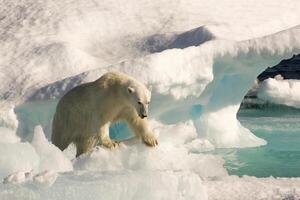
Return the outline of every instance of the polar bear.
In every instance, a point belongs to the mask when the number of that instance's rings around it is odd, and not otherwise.
[[[52,125],[52,143],[63,150],[72,142],[77,146],[77,156],[87,152],[97,145],[101,145],[108,148],[118,147],[119,143],[110,139],[109,134],[109,128],[114,122],[121,121],[125,121],[137,136],[141,138],[144,143],[149,146],[156,146],[158,143],[150,127],[147,119],[148,113],[148,109],[151,97],[151,92],[141,83],[137,80],[121,72],[113,71],[105,74],[95,81],[80,85],[72,89],[61,98],[57,106]]]

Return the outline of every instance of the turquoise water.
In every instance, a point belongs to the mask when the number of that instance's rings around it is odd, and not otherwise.
[[[38,125],[42,125],[43,128],[46,136],[49,140],[51,137],[51,133],[52,119],[55,112],[56,104],[57,106],[57,101],[51,100],[47,101],[39,101],[27,102],[15,108],[15,112],[17,116],[19,123],[17,134],[25,141],[31,141],[32,139],[34,127]]]
[[[279,177],[300,177],[300,110],[282,106],[273,106],[275,105],[257,109],[243,109],[239,111],[238,118],[243,125],[248,128],[259,137],[263,138],[269,143],[265,146],[253,148],[237,149],[219,149],[214,152],[223,156],[226,161],[226,167],[230,174],[239,175],[248,175],[260,177],[266,177],[270,176]]]
[[[269,105],[248,109],[241,109],[238,114],[238,118],[243,125],[248,128],[259,137],[264,138],[268,143],[266,146],[254,148],[236,149],[219,149],[209,153],[219,154],[223,156],[226,162],[225,166],[231,174],[242,176],[243,175],[250,175],[260,177],[266,177],[270,176],[279,177],[300,177],[300,110],[283,106]],[[33,130],[34,126],[41,124],[43,127],[47,138],[50,139],[51,133],[51,120],[53,116],[57,102],[55,101],[45,101],[41,102],[31,102],[23,104],[15,109],[20,123],[18,134],[26,141],[31,141]],[[131,137],[131,132],[124,124],[118,123],[110,129],[111,137],[115,139],[124,139]],[[199,113],[199,106],[194,106],[195,113]],[[121,131],[123,136],[118,135]]]

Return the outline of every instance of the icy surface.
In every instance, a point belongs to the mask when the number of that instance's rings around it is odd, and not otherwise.
[[[263,81],[258,89],[257,94],[258,98],[274,103],[279,104],[281,104],[294,107],[296,108],[300,108],[300,81],[298,80],[279,80],[271,78],[270,78]]]
[[[181,200],[185,199],[194,200],[206,200],[207,196],[206,189],[201,179],[196,175],[190,172],[186,172],[160,171],[156,172],[148,171],[138,171],[134,172],[130,171],[125,171],[121,172],[116,172],[96,173],[86,172],[65,174],[59,177],[51,187],[47,188],[34,184],[28,183],[21,187],[13,185],[0,185],[0,197],[5,200],[12,199],[16,200],[23,199],[41,199],[45,200],[62,199],[70,200],[79,199],[91,200],[98,199],[110,199],[114,200],[121,199],[130,199],[137,200],[141,199],[150,200],[155,199],[159,200],[168,199],[177,199]]]

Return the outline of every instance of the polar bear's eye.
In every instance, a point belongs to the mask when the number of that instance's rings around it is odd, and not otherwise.
[[[140,105],[143,103],[140,101],[137,103]]]

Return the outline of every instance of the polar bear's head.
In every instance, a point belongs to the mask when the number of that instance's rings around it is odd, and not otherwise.
[[[149,105],[151,98],[151,92],[142,84],[135,82],[130,82],[130,83],[127,88],[127,90],[129,98],[130,105],[134,107],[139,117],[143,118],[142,119],[148,116],[148,111]]]

